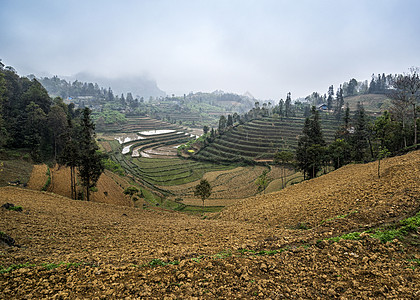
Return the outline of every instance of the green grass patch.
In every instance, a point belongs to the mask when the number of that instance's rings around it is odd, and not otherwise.
[[[321,221],[321,225],[327,222],[334,221],[334,220],[347,218],[349,216],[353,214],[358,213],[358,212],[359,211],[355,210],[353,211],[352,211],[346,214],[342,215],[335,216],[326,220]]]
[[[47,191],[48,188],[51,183],[51,176],[50,169],[48,166],[47,169],[46,175],[48,176],[47,179],[46,183],[44,185],[41,189],[41,191]]]
[[[402,239],[411,232],[416,232],[420,226],[420,211],[415,216],[411,217],[401,220],[397,226],[393,226],[386,228],[379,229],[375,230],[371,236],[376,238],[380,240],[384,243],[391,241],[395,239]]]
[[[223,251],[212,256],[213,259],[223,259],[229,257],[233,256],[232,255],[232,254],[231,250],[227,250]]]
[[[109,158],[102,160],[103,163],[105,168],[106,169],[121,176],[124,176],[125,174],[124,170],[120,164]]]
[[[365,233],[369,233],[371,237],[378,239],[384,243],[392,241],[395,239],[405,240],[404,239],[408,234],[417,232],[420,226],[420,211],[415,216],[411,217],[401,220],[398,224],[386,227],[370,230]],[[334,237],[327,239],[332,241],[337,242],[343,239],[348,240],[359,240],[361,233],[359,232],[352,232],[340,236]]]
[[[24,263],[26,264],[18,264],[12,265],[6,268],[7,267],[0,266],[0,274],[7,273],[11,272],[18,269],[30,267],[35,267],[36,265],[28,263]]]
[[[11,206],[7,208],[8,210],[13,211],[20,211],[24,210],[22,208],[22,206]]]
[[[351,232],[353,233],[349,233],[336,237],[334,237],[327,239],[335,242],[337,242],[344,239],[345,240],[360,240],[360,232]]]
[[[70,263],[61,262],[57,263],[44,263],[40,265],[46,269],[46,270],[50,270],[63,266],[67,268],[74,267],[78,267],[82,265],[89,265],[83,262]],[[25,268],[37,267],[37,264],[25,263],[23,264],[15,264],[8,267],[6,267],[0,266],[0,274],[7,273],[11,272],[18,269]],[[91,265],[91,266],[95,266],[93,265]]]
[[[257,251],[249,249],[238,249],[238,251],[241,255],[245,255],[262,256],[271,256],[276,254],[281,253],[289,249],[290,248],[280,248],[282,249],[267,250],[263,250]]]
[[[155,267],[161,266],[174,265],[178,265],[179,263],[179,261],[175,260],[176,261],[165,262],[160,259],[152,259],[149,263],[144,266]]]
[[[412,265],[408,267],[414,270],[418,267],[420,267],[420,259],[410,259],[409,262],[410,262],[414,265]]]

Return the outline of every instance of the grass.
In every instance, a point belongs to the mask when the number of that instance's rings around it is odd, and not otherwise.
[[[143,266],[147,266],[154,267],[161,266],[174,265],[178,265],[179,263],[179,261],[175,260],[176,261],[165,262],[160,259],[153,259],[147,264]]]
[[[334,221],[334,220],[347,218],[349,216],[353,214],[358,213],[358,212],[359,211],[355,210],[353,211],[352,211],[346,214],[342,215],[338,215],[333,217],[326,220],[321,221],[320,225],[321,225],[327,222]]]
[[[22,206],[11,206],[7,208],[8,210],[13,211],[20,211],[24,210],[22,208]]]
[[[238,249],[238,252],[242,255],[262,256],[271,256],[276,254],[281,253],[288,250],[290,248],[280,248],[282,249],[266,250],[262,250],[258,251],[247,249]]]
[[[399,222],[399,223],[385,227],[379,228],[372,231],[366,231],[363,233],[369,233],[371,237],[378,239],[383,243],[390,242],[396,239],[403,240],[411,233],[416,233],[420,226],[420,210],[415,216],[404,219]],[[359,240],[361,233],[359,232],[354,232],[335,237],[327,239],[332,241],[337,242],[343,239],[348,240]],[[348,215],[352,213],[351,211]]]
[[[336,242],[340,241],[341,240],[359,240],[360,238],[361,233],[359,232],[354,232],[350,233],[344,234],[340,236],[334,237],[327,239]]]
[[[163,208],[171,209],[172,210],[190,214],[195,215],[202,215],[205,213],[212,213],[219,212],[225,207],[221,206],[202,206],[186,205],[182,203],[178,203],[178,202],[166,199],[161,204]]]
[[[86,265],[95,266],[93,265],[82,262],[69,263],[62,262],[58,262],[60,263],[45,263],[41,264],[41,267],[45,268],[46,270],[50,270],[63,266],[66,268],[74,267],[78,267],[82,265]],[[26,263],[23,264],[14,264],[6,268],[7,267],[0,266],[0,274],[12,272],[12,271],[23,268],[37,267],[38,266],[36,264]]]
[[[401,220],[397,226],[392,226],[388,228],[378,229],[371,235],[376,238],[380,240],[384,243],[396,239],[402,239],[410,233],[412,232],[416,232],[420,226],[420,211],[415,216],[411,217]]]
[[[18,158],[9,159],[10,157],[6,160],[1,160],[0,163],[1,164],[0,169],[0,186],[7,186],[9,181],[15,181],[19,180],[22,184],[28,182],[32,171],[33,167],[32,163]]]
[[[41,191],[47,191],[48,188],[51,183],[51,176],[50,169],[51,168],[47,167],[47,171],[46,174],[48,177],[46,183],[44,185],[41,189]]]
[[[26,264],[18,264],[12,265],[6,268],[2,266],[0,266],[0,274],[7,273],[11,272],[18,269],[30,267],[35,267],[36,265],[28,263],[24,263]]]
[[[420,267],[420,259],[411,259],[408,261],[414,264],[408,268],[410,268],[414,270],[418,267]]]

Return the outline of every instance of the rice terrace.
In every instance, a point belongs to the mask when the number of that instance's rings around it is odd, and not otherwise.
[[[418,21],[419,2],[409,0],[337,1],[189,1],[56,1],[1,0],[0,17],[0,299],[323,299],[420,299],[420,73]]]

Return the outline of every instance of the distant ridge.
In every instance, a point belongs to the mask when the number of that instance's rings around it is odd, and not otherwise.
[[[114,78],[110,78],[98,76],[88,73],[79,73],[66,79],[68,79],[91,82],[95,82],[102,86],[107,87],[111,87],[115,95],[119,95],[125,93],[131,92],[134,97],[140,96],[138,98],[144,97],[146,100],[150,97],[163,97],[167,94],[159,88],[155,80],[142,75],[132,76],[123,76]]]

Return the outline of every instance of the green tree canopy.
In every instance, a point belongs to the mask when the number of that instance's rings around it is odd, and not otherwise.
[[[203,205],[204,207],[204,202],[211,194],[211,188],[210,184],[206,179],[202,179],[198,185],[196,187],[194,192],[194,196],[199,197],[202,199]]]

